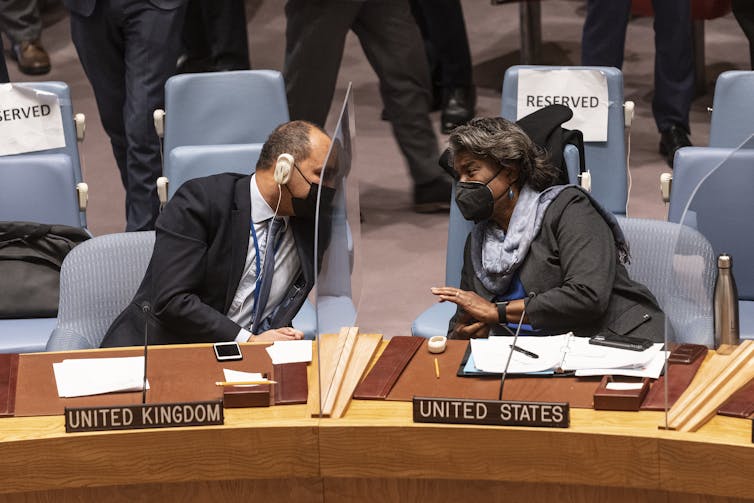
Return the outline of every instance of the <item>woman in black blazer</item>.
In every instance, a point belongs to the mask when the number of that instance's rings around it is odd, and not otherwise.
[[[459,177],[455,199],[464,217],[478,223],[467,238],[460,288],[444,287],[431,289],[440,300],[454,302],[459,307],[449,326],[450,337],[466,338],[508,334],[521,320],[533,334],[551,334],[571,331],[578,336],[592,336],[597,334],[638,336],[656,341],[663,341],[664,317],[655,298],[645,286],[631,280],[623,264],[628,258],[628,246],[614,216],[605,210],[585,191],[573,185],[556,185],[560,172],[548,160],[544,152],[516,125],[502,118],[478,118],[454,130],[449,141],[455,170]]]

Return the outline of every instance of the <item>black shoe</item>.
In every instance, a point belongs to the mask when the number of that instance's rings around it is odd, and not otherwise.
[[[468,87],[453,88],[448,90],[446,100],[441,113],[441,129],[444,134],[448,134],[458,126],[464,124],[474,117],[476,100],[475,90],[472,86]]]
[[[430,182],[423,184],[415,185],[414,190],[414,211],[419,213],[447,212],[450,208],[450,204],[452,184],[450,180],[444,174]]]
[[[687,131],[682,126],[674,125],[670,129],[661,132],[661,137],[659,145],[659,153],[664,156],[668,165],[672,168],[675,152],[682,147],[687,147],[692,145],[689,139]]]

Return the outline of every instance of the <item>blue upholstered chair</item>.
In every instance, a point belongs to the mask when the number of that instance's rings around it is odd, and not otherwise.
[[[751,189],[754,183],[754,139],[750,139],[741,149],[690,147],[680,149],[675,155],[672,191],[670,195],[668,221],[683,222],[687,225],[695,228],[709,240],[716,255],[725,252],[733,257],[733,272],[737,283],[739,298],[740,331],[742,338],[754,338],[754,226],[750,217],[754,212],[754,203],[751,196]]]
[[[163,177],[158,183],[163,204],[178,187],[172,179],[176,172],[173,163],[172,151],[178,147],[241,144],[262,144],[275,127],[289,120],[287,101],[283,78],[279,72],[270,70],[240,71],[177,75],[168,80],[165,87],[165,111],[155,111],[155,123],[158,134],[164,129],[164,156]],[[162,189],[167,183],[168,191]]]
[[[77,246],[66,257],[61,268],[60,297],[58,322],[46,346],[46,351],[57,351],[98,348],[111,323],[130,302],[143,278],[154,247],[154,231],[112,234],[96,237]]]
[[[628,194],[626,160],[626,152],[624,136],[624,114],[623,77],[619,69],[609,67],[512,66],[505,73],[503,84],[501,115],[507,119],[515,121],[517,113],[518,81],[519,71],[524,69],[543,70],[599,70],[607,77],[609,107],[608,116],[608,140],[604,142],[585,142],[585,165],[591,176],[592,195],[608,210],[619,215],[625,214]]]
[[[736,148],[750,136],[754,133],[754,82],[754,71],[727,71],[719,75],[716,82],[711,120],[709,147]]]
[[[716,275],[716,261],[712,247],[705,237],[694,229],[674,223],[656,220],[619,217],[619,223],[630,246],[630,262],[626,266],[631,278],[647,286],[657,299],[666,316],[670,330],[668,341],[713,345],[713,323],[712,300]]]
[[[76,173],[69,155],[61,153],[53,154],[28,154],[0,157],[0,221],[27,221],[51,224],[62,224],[77,227],[82,225],[83,207],[79,206]],[[27,319],[0,319],[0,352],[16,353],[42,351],[56,322],[56,318],[31,318]]]
[[[63,124],[65,143],[64,147],[36,152],[33,155],[44,154],[63,154],[69,157],[75,183],[72,185],[82,191],[88,190],[86,186],[77,186],[84,181],[78,147],[78,142],[83,141],[85,130],[85,116],[81,113],[74,114],[68,85],[63,82],[53,82],[36,82],[14,83],[14,85],[26,87],[40,91],[54,94],[58,96]],[[79,214],[80,222],[76,226],[86,227],[86,215],[84,209]],[[86,196],[82,193],[82,202],[86,200]],[[20,154],[24,156],[30,154]]]

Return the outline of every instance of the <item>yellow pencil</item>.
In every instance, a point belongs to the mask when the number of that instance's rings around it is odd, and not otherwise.
[[[435,356],[434,361],[434,362],[436,378],[439,379],[440,377],[439,363],[437,358]]]
[[[257,381],[249,381],[227,382],[216,382],[215,384],[218,386],[226,386],[247,385],[257,385],[272,384],[276,384],[276,381],[268,380],[259,380]]]

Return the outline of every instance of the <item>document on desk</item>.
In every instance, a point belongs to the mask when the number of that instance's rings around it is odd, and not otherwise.
[[[276,341],[270,346],[265,349],[272,360],[273,365],[292,363],[305,362],[311,362],[312,358],[312,340],[296,340],[294,341]]]
[[[492,336],[485,339],[471,339],[472,355],[476,369],[486,372],[502,373],[505,368],[508,356],[512,353],[508,374],[537,373],[560,370],[565,371],[575,371],[577,375],[603,375],[608,374],[658,378],[666,355],[661,349],[663,345],[659,343],[643,351],[634,351],[589,344],[588,338],[575,336],[570,333],[552,336],[535,336],[519,337],[516,342],[516,348],[512,350],[513,336]]]
[[[236,382],[262,381],[265,377],[262,373],[258,373],[239,371],[223,368],[225,382],[231,383]],[[257,386],[256,384],[252,385],[244,385],[249,387]]]
[[[79,359],[69,359],[53,364],[53,368],[59,397],[64,398],[95,395],[115,392],[136,391],[142,391],[144,372],[144,359],[142,355],[137,357],[99,358]],[[147,390],[150,385],[147,381]]]

